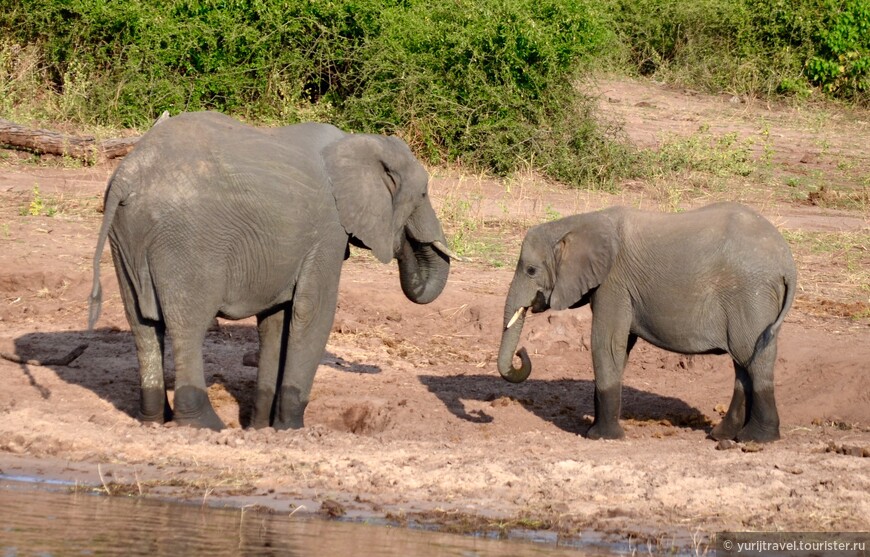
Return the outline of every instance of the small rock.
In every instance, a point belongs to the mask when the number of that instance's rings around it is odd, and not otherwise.
[[[728,450],[736,448],[738,445],[734,440],[723,439],[718,442],[716,446],[716,450]]]
[[[803,474],[803,470],[799,468],[793,467],[783,466],[776,464],[774,468],[791,474],[798,475]]]
[[[243,365],[247,367],[258,367],[259,359],[259,354],[255,351],[244,353],[242,361]]]
[[[759,452],[763,450],[763,446],[758,443],[753,441],[749,441],[741,447],[742,451],[746,453],[750,453]]]
[[[321,504],[320,513],[325,515],[331,518],[338,518],[344,516],[346,512],[343,506],[339,503],[330,499],[326,499]]]

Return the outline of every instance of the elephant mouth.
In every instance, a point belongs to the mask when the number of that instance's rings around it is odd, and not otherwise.
[[[536,313],[540,313],[549,309],[549,305],[546,301],[545,296],[540,290],[536,295],[531,304],[519,307],[508,322],[505,329],[511,328],[520,318],[524,317],[527,312]]]

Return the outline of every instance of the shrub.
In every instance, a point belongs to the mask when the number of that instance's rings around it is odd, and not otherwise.
[[[303,119],[328,119],[349,129],[400,133],[432,161],[457,160],[503,173],[530,162],[542,163],[546,171],[575,182],[585,173],[582,168],[591,142],[603,141],[573,84],[579,70],[603,48],[611,36],[592,2],[553,0],[337,0],[115,0],[0,0],[0,29],[12,40],[42,49],[49,88],[64,99],[56,108],[62,118],[104,125],[145,126],[163,111],[215,109],[256,121],[291,122]]]
[[[627,51],[626,60],[636,72],[715,91],[768,95],[779,94],[807,94],[814,86],[831,96],[867,103],[870,68],[870,0],[699,0],[695,2],[681,2],[673,0],[612,0],[612,15],[616,29]]]
[[[384,11],[381,18],[381,32],[366,45],[360,74],[365,80],[358,93],[345,99],[343,117],[351,127],[373,131],[402,130],[407,139],[432,160],[457,160],[505,173],[533,159],[551,173],[575,183],[581,170],[549,164],[567,135],[573,137],[572,157],[582,159],[590,156],[587,141],[595,132],[579,130],[592,126],[590,112],[573,108],[585,101],[572,86],[580,68],[606,45],[609,35],[601,23],[601,16],[582,3],[551,0],[523,0],[503,1],[459,0],[447,3],[437,0],[424,0]]]
[[[866,0],[848,0],[844,2],[834,2],[829,0],[819,28],[815,35],[818,45],[814,54],[807,64],[807,73],[811,80],[827,92],[846,97],[870,94],[870,3]]]

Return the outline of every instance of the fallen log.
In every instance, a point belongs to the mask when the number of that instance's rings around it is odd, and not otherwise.
[[[41,359],[27,359],[19,355],[6,352],[0,352],[0,357],[7,360],[15,363],[38,366],[67,366],[80,356],[90,344],[85,343],[78,346],[69,353],[61,357],[52,357]]]
[[[81,137],[54,132],[49,130],[29,128],[0,118],[0,146],[7,146],[14,149],[24,150],[40,154],[49,154],[69,157],[91,163],[102,158],[111,159],[124,156],[130,152],[140,137],[118,138],[98,141],[92,136]]]

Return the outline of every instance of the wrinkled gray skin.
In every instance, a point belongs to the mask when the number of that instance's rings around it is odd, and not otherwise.
[[[403,141],[393,137],[348,134],[330,125],[309,123],[273,129],[251,128],[219,113],[185,113],[158,123],[141,140],[112,176],[105,197],[105,213],[95,255],[89,326],[93,328],[102,306],[98,264],[108,236],[125,309],[136,343],[141,383],[140,420],[158,422],[171,419],[183,425],[219,429],[224,427],[207,398],[202,349],[206,332],[216,315],[233,320],[257,315],[260,346],[257,390],[252,421],[253,427],[300,428],[317,367],[333,322],[341,267],[350,243],[370,249],[382,263],[398,259],[402,290],[411,301],[423,304],[434,300],[445,286],[450,266],[445,237],[427,196],[428,175]],[[176,370],[174,408],[169,409],[164,382],[164,333],[172,340]]]
[[[518,354],[522,364],[516,369],[512,362],[523,324],[524,307],[536,312],[550,309],[560,310],[590,304],[593,313],[591,343],[595,383],[595,420],[587,435],[591,438],[621,438],[624,434],[619,422],[623,368],[638,336],[663,349],[685,354],[726,353],[732,357],[736,376],[733,398],[724,419],[712,430],[712,438],[763,441],[779,439],[779,421],[774,398],[774,369],[777,334],[796,293],[796,270],[788,245],[774,227],[756,212],[736,203],[719,203],[679,214],[662,214],[617,207],[569,217],[534,227],[527,232],[505,305],[504,328],[498,359],[498,370],[507,381],[522,382],[531,373],[531,363],[524,348]],[[519,309],[521,315],[508,327]]]

